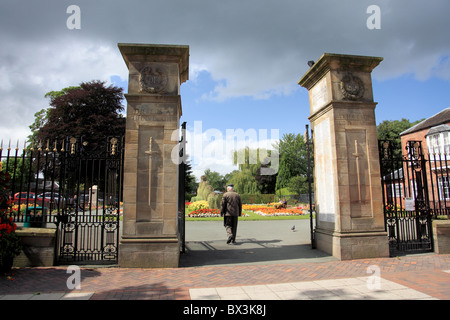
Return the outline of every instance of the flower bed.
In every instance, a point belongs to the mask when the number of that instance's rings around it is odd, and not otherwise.
[[[220,217],[220,210],[218,209],[200,209],[193,211],[188,214],[188,217],[194,217],[192,218],[203,217]]]
[[[259,205],[251,204],[252,205],[247,204],[243,204],[242,206],[243,210],[255,211],[260,209],[269,208],[267,205],[261,205],[263,204]]]
[[[34,204],[32,203],[27,204],[22,204],[21,203],[20,208],[18,204],[13,205],[11,209],[12,214],[17,215],[20,213],[21,215],[25,214],[27,208],[30,207],[34,207]]]
[[[283,216],[298,215],[302,215],[306,213],[301,209],[299,208],[286,208],[276,209],[272,206],[262,205],[243,205],[243,209],[246,210],[253,211],[253,212],[262,216]]]
[[[9,196],[10,186],[10,179],[8,173],[2,171],[1,161],[0,164],[0,275],[10,271],[12,267],[14,258],[21,253],[21,244],[16,232],[16,225],[13,221],[13,218],[8,214],[11,203]]]
[[[189,204],[188,206],[188,210],[191,211],[197,211],[203,209],[209,209],[209,205],[207,201],[203,200],[199,200],[201,201],[196,201]]]
[[[197,210],[190,212],[187,216],[191,218],[213,217],[220,217],[220,209],[201,209]],[[247,217],[250,215],[246,214],[243,211],[242,216]]]

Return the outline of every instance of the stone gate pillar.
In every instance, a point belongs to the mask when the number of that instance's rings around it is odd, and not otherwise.
[[[178,166],[171,158],[172,151],[177,147],[178,139],[172,140],[172,133],[179,128],[179,121],[182,111],[180,93],[180,85],[188,79],[189,46],[152,45],[142,44],[118,44],[119,48],[129,70],[129,81],[127,98],[127,114],[125,144],[123,207],[124,207],[122,236],[119,245],[119,266],[124,267],[178,267],[180,251],[177,230]]]
[[[334,256],[341,260],[383,257],[389,257],[388,239],[384,227],[384,223],[376,125],[374,109],[376,104],[373,100],[371,73],[383,58],[334,54],[324,53],[299,81],[299,85],[308,89],[309,93],[311,126],[313,131],[314,153],[314,184],[316,204],[316,220],[315,239],[317,248]]]

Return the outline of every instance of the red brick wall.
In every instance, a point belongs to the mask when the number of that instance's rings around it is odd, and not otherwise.
[[[407,153],[405,149],[407,142],[408,141],[421,141],[424,154],[428,154],[428,148],[425,136],[427,132],[428,132],[430,128],[428,128],[408,134],[401,136],[402,152],[405,156]],[[450,125],[450,122],[448,122],[447,125]]]
[[[438,162],[431,161],[431,163],[427,162],[426,166],[429,191],[430,202],[436,201],[435,205],[430,203],[431,208],[443,206],[444,208],[446,205],[445,200],[441,200],[440,206],[439,206],[438,201],[439,203],[438,186],[437,177],[435,167],[450,167],[450,161],[447,161],[447,165],[444,160],[446,156],[442,155],[442,160]],[[402,152],[403,155],[407,155],[406,145],[408,141],[421,141],[423,152],[425,156],[425,159],[429,160],[428,147],[427,142],[425,136],[429,130],[429,128],[422,130],[405,135],[401,136]],[[447,176],[447,169],[446,171],[440,174]],[[408,188],[410,187],[410,183],[406,181],[404,182],[408,184]],[[450,159],[450,155],[447,155],[447,159]],[[430,165],[434,169],[430,171]],[[433,154],[430,159],[434,159]],[[450,122],[446,124],[450,126]],[[432,190],[435,192],[433,196]],[[447,207],[450,206],[447,202]]]

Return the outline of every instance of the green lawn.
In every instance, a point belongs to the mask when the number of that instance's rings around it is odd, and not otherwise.
[[[249,221],[270,220],[293,220],[308,219],[310,218],[309,214],[302,215],[296,216],[262,216],[250,211],[243,210],[244,213],[250,215],[247,217],[243,216],[238,218],[241,221]],[[209,217],[195,218],[191,218],[186,216],[185,220],[188,221],[222,221],[224,217]]]

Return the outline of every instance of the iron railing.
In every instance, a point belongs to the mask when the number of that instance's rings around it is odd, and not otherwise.
[[[103,145],[91,144],[83,138],[69,137],[63,140],[19,147],[12,148],[10,143],[6,146],[0,145],[0,159],[2,163],[2,171],[9,173],[11,193],[8,213],[19,226],[28,227],[44,227],[57,229],[57,249],[59,263],[70,263],[86,261],[90,263],[117,262],[117,247],[119,236],[119,225],[122,196],[124,137],[109,137]],[[96,145],[95,149],[89,146]]]
[[[406,147],[406,152],[400,157],[395,157],[388,141],[382,141],[380,144],[380,158],[381,174],[383,189],[383,200],[385,205],[385,209],[393,210],[399,213],[409,208],[413,208],[420,210],[427,210],[433,219],[443,215],[450,220],[450,155],[446,154],[432,154],[423,152],[421,143],[416,141],[409,141]]]
[[[391,255],[419,252],[433,251],[433,237],[431,224],[432,219],[441,218],[449,219],[450,199],[449,179],[450,169],[448,168],[450,157],[445,154],[430,154],[423,151],[420,141],[408,141],[402,156],[395,156],[389,141],[380,141],[380,158],[381,178],[383,193],[385,224],[389,239]]]

